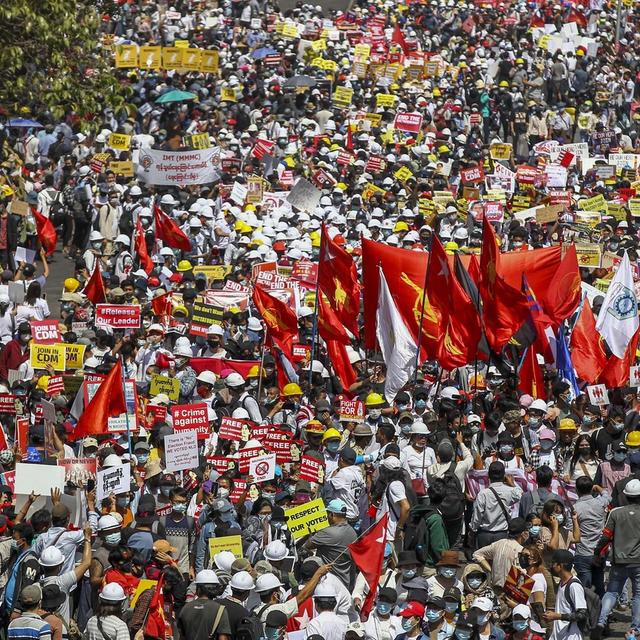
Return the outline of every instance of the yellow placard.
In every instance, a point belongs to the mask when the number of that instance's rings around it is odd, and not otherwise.
[[[229,273],[230,267],[223,265],[198,265],[193,267],[192,272],[195,275],[199,273],[204,273],[207,279],[216,280],[222,280]]]
[[[108,146],[116,150],[129,150],[131,143],[131,136],[125,134],[113,133],[109,135],[108,142]]]
[[[139,51],[139,68],[147,70],[158,70],[161,68],[162,60],[162,48],[159,46],[142,46]]]
[[[585,268],[599,268],[601,263],[601,246],[597,244],[579,243],[575,245],[578,265]]]
[[[179,48],[189,48],[189,44],[190,44],[188,40],[174,40],[174,47]]]
[[[632,215],[636,216],[640,216],[640,198],[631,198],[628,202],[629,209]]]
[[[81,369],[83,365],[85,349],[86,349],[86,345],[80,344],[60,344],[53,345],[63,348],[65,352],[66,369]]]
[[[364,79],[367,73],[368,65],[366,62],[358,61],[353,62],[352,70],[353,74],[360,79]]]
[[[197,71],[200,69],[201,59],[201,50],[194,48],[191,48],[183,50],[182,63],[181,68],[188,71]]]
[[[371,49],[371,45],[365,43],[355,44],[354,51],[354,55],[355,59],[362,61],[367,61],[369,58]]]
[[[319,498],[307,503],[285,510],[285,517],[289,531],[294,540],[298,540],[307,535],[323,529],[329,526],[327,515],[324,503],[322,499]]]
[[[377,194],[385,195],[386,191],[378,186],[371,183],[367,182],[364,187],[363,191],[362,196],[365,201]]]
[[[380,126],[382,116],[381,114],[373,113],[366,113],[364,117],[364,119],[369,121],[370,122],[372,127],[375,128]]]
[[[158,581],[154,580],[145,579],[141,579],[138,584],[129,604],[130,607],[133,608],[141,594],[146,591],[155,587]]]
[[[538,47],[542,49],[547,50],[550,39],[550,35],[548,34],[543,34],[538,41]]]
[[[33,368],[41,370],[46,368],[49,364],[55,371],[65,371],[66,366],[65,345],[59,344],[45,345],[30,343],[30,363]]]
[[[414,175],[407,167],[403,166],[394,172],[394,176],[401,182],[405,182],[409,179]]]
[[[336,71],[337,69],[337,64],[335,61],[331,60],[323,60],[322,63],[321,68],[326,71],[328,71],[332,73]]]
[[[392,94],[376,94],[376,107],[393,107],[395,103],[396,96]]]
[[[351,103],[353,95],[353,89],[346,87],[340,86],[335,89],[333,94],[332,99],[334,105],[340,108],[347,108]]]
[[[223,551],[230,551],[238,559],[243,557],[242,539],[240,535],[236,535],[232,536],[216,537],[209,538],[209,556],[212,562],[215,555]]]
[[[184,49],[176,47],[166,47],[162,49],[162,65],[165,70],[176,70],[181,68]]]
[[[505,143],[496,143],[491,145],[490,150],[490,157],[495,160],[507,160],[511,157],[512,149],[512,145]]]
[[[196,134],[185,136],[185,144],[195,149],[205,149],[210,148],[211,144],[210,141],[210,137],[208,133],[200,133]]]
[[[109,169],[113,171],[116,175],[126,177],[134,177],[134,166],[132,161],[111,161],[109,164]]]
[[[171,401],[178,402],[180,393],[180,381],[176,378],[170,378],[170,377],[157,374],[153,374],[151,380],[149,390],[149,396],[152,398],[162,393],[167,395]]]
[[[234,89],[227,87],[221,88],[221,95],[220,100],[223,102],[236,102],[236,95]]]
[[[318,52],[326,50],[327,46],[326,40],[324,39],[318,39],[320,40],[312,41],[310,47],[312,51]]]
[[[601,213],[598,211],[589,211],[577,210],[575,213],[575,222],[579,224],[583,224],[591,228],[595,228],[595,226],[601,222]]]
[[[609,202],[607,206],[608,206],[608,214],[613,216],[618,221],[626,220],[626,210],[624,204],[620,203],[613,203]]]
[[[217,73],[219,69],[219,55],[218,51],[203,50],[201,56],[200,67],[200,71],[204,73]]]
[[[117,45],[115,53],[115,66],[118,68],[138,68],[138,47],[135,45]]]
[[[599,194],[591,198],[584,199],[578,200],[578,208],[582,210],[608,212],[608,205],[604,198],[603,194]]]
[[[281,33],[282,37],[286,38],[290,38],[294,39],[299,37],[299,34],[297,26],[290,24],[284,24]]]

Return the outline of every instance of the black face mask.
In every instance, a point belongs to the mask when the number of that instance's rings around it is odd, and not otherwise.
[[[217,348],[221,345],[220,344],[219,340],[207,340],[207,344],[212,348]]]
[[[528,555],[520,554],[518,556],[518,561],[520,565],[521,568],[526,569],[530,566],[530,558]]]

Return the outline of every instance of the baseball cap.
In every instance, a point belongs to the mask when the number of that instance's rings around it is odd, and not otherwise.
[[[485,612],[489,612],[493,610],[493,603],[490,598],[484,597],[476,597],[473,601],[470,608],[476,608],[481,610]]]
[[[424,605],[416,601],[413,601],[408,603],[406,607],[400,611],[398,615],[401,617],[409,617],[416,616],[420,618],[424,616],[425,609]]]
[[[342,500],[337,498],[336,499],[332,499],[326,507],[326,511],[328,512],[346,515],[347,509],[346,503]]]

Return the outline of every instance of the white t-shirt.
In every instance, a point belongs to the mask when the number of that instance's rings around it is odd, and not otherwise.
[[[428,467],[437,462],[434,450],[428,446],[421,452],[417,451],[413,446],[408,446],[401,451],[400,457],[401,465],[409,471],[411,479],[424,478],[426,481]]]
[[[339,616],[332,612],[324,611],[310,621],[305,631],[305,637],[307,638],[312,635],[317,634],[321,635],[325,640],[343,640],[347,627],[347,623],[344,618]]]
[[[334,476],[329,481],[331,488],[331,497],[342,499],[345,503],[347,507],[347,519],[359,518],[359,500],[365,488],[363,477],[359,467],[352,465],[338,470]]]
[[[558,588],[556,596],[556,612],[563,614],[571,613],[579,609],[586,609],[587,607],[583,587],[573,579]],[[576,622],[557,620],[553,622],[553,629],[549,640],[583,640],[583,636]],[[571,599],[575,608],[571,608],[566,596],[567,584],[571,592]]]
[[[400,509],[398,502],[406,498],[406,492],[404,484],[400,480],[395,480],[389,484],[383,495],[382,501],[378,510],[376,520],[381,519],[385,513],[389,513],[389,517],[387,525],[387,541],[394,541]],[[391,500],[392,506],[389,505],[389,499]]]
[[[543,606],[546,601],[547,583],[543,574],[541,573],[537,573],[530,577],[534,580],[534,584],[532,588],[531,593],[528,600],[528,604],[531,605],[535,602],[534,594],[541,592],[543,595]],[[545,634],[546,630],[534,620],[532,619],[530,623],[530,628],[537,633]]]

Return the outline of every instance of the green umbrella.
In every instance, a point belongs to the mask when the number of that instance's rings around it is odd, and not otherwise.
[[[165,93],[159,97],[156,101],[156,103],[163,104],[174,102],[186,101],[195,99],[197,96],[196,94],[179,90],[172,90]]]

